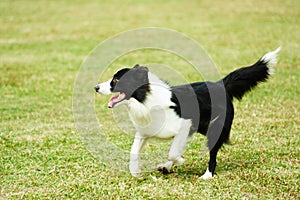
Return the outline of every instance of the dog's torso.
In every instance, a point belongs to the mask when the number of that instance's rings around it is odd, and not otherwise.
[[[137,131],[142,136],[147,137],[153,137],[157,138],[166,139],[171,138],[177,135],[181,126],[182,122],[186,120],[178,116],[175,111],[170,107],[175,106],[175,103],[171,101],[172,93],[169,86],[162,82],[156,82],[156,84],[152,84],[150,87],[151,92],[146,98],[143,104],[134,99],[130,99],[128,103],[129,116],[135,127]]]

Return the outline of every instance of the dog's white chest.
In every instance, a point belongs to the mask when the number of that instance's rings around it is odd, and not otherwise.
[[[153,137],[165,139],[173,137],[177,135],[184,119],[180,118],[170,106],[174,106],[175,105],[171,100],[172,93],[171,92],[168,85],[167,85],[156,77],[154,74],[149,73],[149,79],[151,83],[150,87],[151,92],[148,93],[145,102],[141,103],[136,100],[132,97],[128,102],[130,117],[135,127],[140,134],[146,137]]]
[[[152,137],[165,139],[173,137],[177,135],[179,131],[181,125],[182,119],[178,117],[174,111],[175,110],[173,110],[169,108],[164,108],[158,106],[154,107],[153,106],[150,110],[146,110],[143,114],[141,108],[130,109],[130,118],[138,132],[142,135],[146,137]]]

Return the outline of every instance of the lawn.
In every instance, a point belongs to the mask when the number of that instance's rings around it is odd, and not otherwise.
[[[294,0],[257,1],[253,0],[211,1],[165,1],[161,0],[149,1],[38,1],[33,0],[21,1],[1,0],[0,5],[0,191],[0,199],[194,199],[299,199],[300,139],[299,141],[300,123],[300,1]],[[261,85],[240,102],[234,101],[236,113],[231,133],[231,144],[223,147],[218,155],[217,175],[211,180],[203,180],[198,177],[207,169],[208,155],[204,149],[205,138],[198,134],[185,153],[186,163],[173,169],[170,174],[163,175],[155,171],[145,172],[142,178],[132,178],[128,171],[121,171],[106,163],[90,152],[75,127],[72,104],[75,80],[82,64],[94,48],[108,38],[125,31],[143,27],[158,27],[172,29],[183,33],[200,44],[216,64],[221,74],[225,75],[238,67],[251,64],[267,52],[282,46],[275,75],[267,82]],[[137,63],[143,64],[154,63],[173,67],[188,81],[196,81],[201,79],[198,73],[193,73],[183,59],[168,52],[147,49],[128,53],[115,60],[103,75],[99,74],[99,80],[105,80],[118,68],[132,66]],[[95,112],[103,133],[112,143],[128,152],[133,138],[127,135],[117,126],[111,111],[106,108],[108,98],[95,94]],[[166,146],[163,142],[157,144],[153,142],[147,148],[147,152],[155,151]],[[91,93],[93,85],[87,85]],[[149,161],[149,165],[155,165]]]

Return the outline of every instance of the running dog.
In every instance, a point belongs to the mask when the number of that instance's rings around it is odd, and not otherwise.
[[[273,73],[273,67],[277,62],[276,56],[280,49],[280,47],[274,51],[267,53],[253,65],[235,70],[222,79],[216,82],[197,82],[184,85],[172,86],[161,80],[155,75],[149,71],[147,67],[136,65],[132,68],[124,68],[118,71],[110,80],[96,85],[94,88],[97,93],[108,95],[112,93],[119,93],[111,97],[108,103],[108,108],[114,108],[121,105],[127,105],[130,118],[136,129],[136,133],[130,154],[130,160],[129,167],[130,171],[133,176],[139,176],[141,172],[139,161],[142,149],[149,138],[174,139],[170,148],[167,162],[158,166],[158,170],[164,173],[168,173],[174,164],[180,165],[184,163],[184,159],[182,155],[186,149],[187,143],[196,131],[207,136],[210,157],[207,170],[200,178],[207,179],[212,178],[215,173],[217,154],[221,146],[229,141],[230,131],[234,116],[234,108],[232,102],[234,98],[241,100],[244,94],[252,90],[261,82],[265,82]]]

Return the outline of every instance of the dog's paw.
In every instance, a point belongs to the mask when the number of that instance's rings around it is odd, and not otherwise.
[[[176,160],[176,165],[180,166],[180,165],[184,164],[185,160],[185,159],[181,157]]]
[[[212,171],[211,173],[208,169],[206,171],[200,178],[204,180],[212,179],[213,177]]]
[[[141,176],[141,170],[138,164],[139,163],[133,162],[131,162],[129,166],[130,172],[133,177],[137,177],[137,178]]]
[[[169,161],[163,164],[161,164],[157,166],[157,170],[163,173],[164,174],[170,173],[169,172],[173,164],[173,162],[171,161]]]
[[[169,172],[169,171],[166,167],[162,166],[158,166],[157,169],[157,170],[163,174],[168,174]]]
[[[142,178],[141,173],[131,173],[132,177],[139,178],[141,178],[141,176]]]

